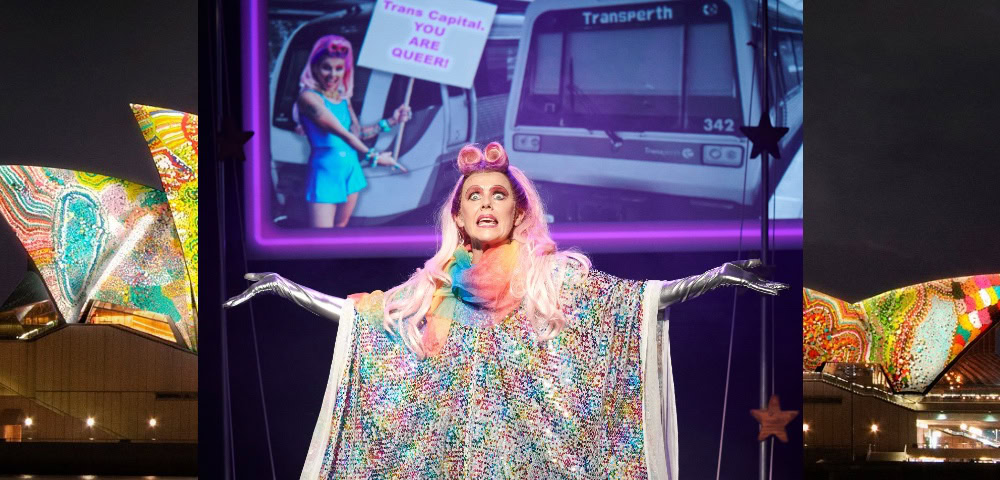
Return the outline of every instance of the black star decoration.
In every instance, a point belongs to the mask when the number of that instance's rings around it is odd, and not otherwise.
[[[743,126],[739,128],[748,138],[752,144],[751,158],[757,157],[762,151],[766,151],[776,158],[780,158],[780,153],[778,145],[779,141],[790,129],[786,127],[774,127],[771,123],[768,113],[766,111],[762,113],[758,126],[754,127]]]
[[[244,147],[245,143],[255,134],[251,131],[245,131],[240,128],[232,118],[227,118],[222,121],[222,130],[217,133],[218,157],[221,162],[231,157],[234,157],[241,162],[245,160]]]

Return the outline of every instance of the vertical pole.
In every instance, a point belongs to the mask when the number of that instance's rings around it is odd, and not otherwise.
[[[761,260],[764,265],[770,265],[768,235],[769,159],[769,154],[765,150],[761,154],[761,193],[760,197],[761,213]],[[767,339],[768,299],[767,295],[761,295],[760,344],[760,374],[759,409],[766,409],[768,401],[768,384]],[[763,115],[769,115],[768,46],[768,0],[762,0],[762,21],[760,27],[762,38],[762,50],[763,92],[761,110]],[[758,471],[760,480],[767,480],[767,450],[768,442],[760,442],[758,456],[759,467]]]
[[[219,224],[218,235],[213,242],[204,242],[211,246],[206,257],[213,258],[221,275],[214,288],[218,289],[217,297],[206,295],[203,287],[200,293],[204,297],[222,299],[225,292],[225,269],[222,252],[226,252],[226,220],[224,212],[225,198],[225,164],[210,153],[209,158],[215,160],[215,165],[210,165],[202,171],[208,175],[200,177],[202,182],[215,185],[215,205],[208,216],[202,216],[203,221],[214,217]],[[211,60],[211,80],[217,96],[212,97],[208,123],[214,131],[206,136],[210,139],[209,148],[217,152],[217,141],[215,133],[221,130],[221,118],[225,108],[223,94],[225,86],[223,82],[223,69],[227,68],[222,57],[225,42],[222,26],[224,20],[221,2],[215,0],[212,4],[212,16],[209,23],[214,37],[214,48],[210,50]],[[219,357],[221,370],[222,424],[222,445],[223,455],[222,474],[224,479],[232,479],[235,475],[235,460],[233,456],[232,437],[231,392],[227,333],[228,324],[225,312],[210,306],[220,317],[218,329],[219,341]],[[202,255],[207,252],[203,248]]]
[[[768,297],[762,294],[761,299],[760,343],[760,382],[759,397],[760,409],[767,409],[768,399],[768,372],[767,351],[768,346],[767,337],[768,327],[767,323],[768,315]],[[767,226],[768,222],[767,209],[768,205],[767,198],[767,185],[768,177],[767,173],[768,153],[762,153],[762,206],[761,235],[762,239],[761,254],[761,260],[764,265],[769,265],[768,244]],[[759,459],[759,480],[767,480],[767,450],[768,442],[760,442]]]
[[[393,152],[393,160],[398,162],[405,122],[400,122]],[[410,106],[409,105],[415,78],[410,76],[404,100],[404,105]]]

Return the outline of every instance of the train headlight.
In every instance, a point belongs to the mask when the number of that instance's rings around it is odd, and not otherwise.
[[[743,152],[742,147],[736,146],[704,145],[702,153],[703,164],[734,167],[739,167],[742,163]]]
[[[513,137],[513,150],[537,152],[540,150],[540,135],[515,134]]]

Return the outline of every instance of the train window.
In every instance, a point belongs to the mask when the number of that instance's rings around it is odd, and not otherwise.
[[[296,124],[292,118],[292,111],[299,94],[299,77],[307,60],[308,50],[299,49],[287,52],[278,80],[274,101],[274,111],[273,126],[288,130],[295,130]]]
[[[779,35],[777,48],[778,58],[780,62],[780,69],[786,93],[799,85],[798,67],[791,39],[788,35]]]
[[[510,92],[514,69],[514,65],[518,46],[518,40],[492,40],[487,42],[482,55],[481,60],[474,79],[474,86],[477,97],[483,97],[502,94],[506,95]]]
[[[540,95],[555,95],[559,93],[560,71],[562,53],[563,35],[559,33],[544,33],[537,36],[533,46],[535,55],[535,61],[532,78],[531,87],[531,92]]]
[[[736,77],[732,74],[734,62],[727,25],[716,23],[695,24],[689,28],[688,39],[689,44],[685,71],[687,95],[685,130],[696,128],[715,133],[736,133],[739,121],[737,113],[739,108]]]
[[[803,42],[801,37],[792,37],[793,48],[798,68],[799,82],[801,83],[803,79]]]
[[[741,110],[736,79],[730,20],[726,10],[709,21],[697,15],[660,24],[597,26],[573,23],[580,15],[574,10],[543,13],[535,23],[536,29],[529,44],[527,65],[516,123],[520,124],[598,129],[645,131],[687,131],[737,134],[740,123]],[[636,65],[643,65],[643,75],[632,75]]]
[[[419,79],[415,79],[409,102],[413,115],[404,132],[400,148],[400,155],[404,155],[412,149],[424,135],[426,130],[436,117],[438,109],[442,106],[441,84]],[[390,118],[397,107],[403,103],[410,76],[394,75],[388,90],[384,110],[382,114],[382,118]]]
[[[415,116],[420,112],[429,109],[441,106],[442,100],[439,83],[416,79],[412,91],[410,101],[410,106]],[[394,75],[388,93],[383,117],[387,118],[391,116],[396,107],[402,104],[405,98],[406,90],[410,77],[399,75]]]
[[[684,27],[669,26],[664,27],[628,30],[593,31],[575,32],[568,34],[569,46],[566,59],[566,87],[585,97],[589,95],[613,96],[622,95],[632,97],[646,96],[653,97],[678,97],[681,93],[681,70],[670,67],[681,63]],[[597,113],[588,109],[585,101],[571,101],[571,108],[577,113],[588,114]],[[637,65],[644,65],[643,75],[630,75],[626,74]],[[610,104],[603,107],[601,112],[616,108]],[[658,48],[647,48],[656,44]],[[632,109],[623,105],[624,109]]]

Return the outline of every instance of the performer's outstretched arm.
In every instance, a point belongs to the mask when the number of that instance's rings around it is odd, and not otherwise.
[[[298,305],[315,314],[339,323],[340,312],[345,300],[341,298],[328,295],[297,284],[274,273],[247,273],[244,278],[255,282],[242,293],[233,297],[224,303],[224,307],[229,308],[234,307],[248,300],[256,294],[268,292],[275,293],[294,302]]]
[[[753,259],[726,263],[702,274],[665,282],[661,288],[659,308],[664,308],[674,303],[685,301],[698,296],[717,287],[730,285],[747,287],[762,293],[773,295],[788,287],[786,284],[766,280],[746,270],[760,266],[760,260]]]

